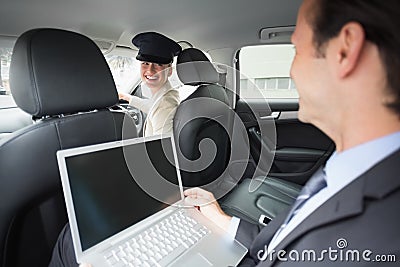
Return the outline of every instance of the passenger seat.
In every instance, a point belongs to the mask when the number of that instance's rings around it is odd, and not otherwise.
[[[226,172],[231,152],[230,146],[231,146],[229,135],[233,113],[230,108],[227,94],[224,87],[218,84],[219,80],[219,75],[213,65],[201,50],[194,48],[189,48],[184,50],[178,55],[177,62],[177,74],[182,83],[186,85],[197,86],[196,90],[183,101],[178,106],[174,119],[174,135],[176,140],[177,150],[183,185],[188,187],[203,186],[210,190],[214,187],[218,187],[219,178],[223,178]],[[216,151],[215,156],[213,153],[214,150],[213,145],[215,145]]]
[[[2,200],[0,206],[0,267],[19,267],[28,266],[43,267],[48,265],[58,234],[67,222],[67,217],[56,156],[57,150],[119,140],[137,136],[134,122],[127,114],[113,112],[108,109],[118,103],[117,91],[109,68],[100,50],[92,40],[80,34],[68,31],[55,29],[35,29],[24,33],[18,38],[13,51],[10,73],[11,91],[17,106],[37,119],[34,124],[21,129],[0,140],[0,156],[1,160],[0,177],[0,193]]]

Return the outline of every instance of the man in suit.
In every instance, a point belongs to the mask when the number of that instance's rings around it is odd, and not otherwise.
[[[306,190],[317,187],[312,184],[319,184],[319,191],[311,190],[305,195],[301,193],[292,210],[287,214],[278,215],[264,228],[230,217],[223,212],[212,194],[199,188],[193,188],[185,191],[188,200],[199,207],[202,213],[222,228],[235,233],[237,239],[249,248],[249,255],[241,262],[241,266],[319,266],[368,265],[397,266],[400,259],[400,215],[398,206],[400,202],[400,179],[398,174],[400,167],[400,74],[400,33],[400,0],[305,0],[299,11],[296,30],[291,39],[297,50],[291,71],[300,95],[299,117],[303,122],[312,123],[326,133],[336,143],[336,150],[323,169],[318,171],[305,186]],[[55,253],[67,258],[71,246],[68,238],[61,238]]]
[[[241,266],[309,266],[376,265],[380,263],[384,266],[397,266],[400,259],[400,215],[398,206],[400,202],[400,178],[398,174],[400,169],[400,72],[400,0],[304,0],[298,14],[296,29],[291,39],[297,51],[290,71],[299,92],[299,120],[313,124],[323,131],[335,142],[336,150],[323,169],[318,171],[305,186],[307,194],[301,193],[290,212],[279,215],[264,229],[225,215],[211,193],[195,188],[185,191],[185,195],[208,217],[227,231],[236,231],[236,238],[249,248],[249,255],[241,262]]]

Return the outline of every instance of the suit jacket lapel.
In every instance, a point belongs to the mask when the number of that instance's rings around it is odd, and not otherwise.
[[[295,239],[311,230],[324,225],[330,223],[352,216],[362,213],[363,209],[363,189],[364,179],[358,179],[345,189],[341,191],[332,198],[319,207],[319,208],[308,217],[297,227],[277,246],[276,250],[282,249],[292,242]]]
[[[257,253],[260,248],[263,248],[263,246],[268,245],[272,239],[277,230],[278,230],[286,218],[288,213],[288,211],[279,214],[265,227],[264,227],[254,240],[251,249],[258,250],[256,251],[250,251],[250,253],[254,253],[253,252]]]
[[[284,249],[290,245],[293,241],[312,230],[327,224],[346,218],[363,213],[364,201],[365,197],[377,199],[381,199],[391,192],[397,190],[400,186],[400,180],[396,171],[400,165],[400,149],[393,154],[362,175],[347,186],[322,205],[289,234],[274,250],[277,251]],[[275,260],[270,262],[266,261],[264,266],[271,266]]]

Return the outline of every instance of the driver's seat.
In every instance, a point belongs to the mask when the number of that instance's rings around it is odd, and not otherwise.
[[[48,265],[54,245],[60,231],[67,220],[56,156],[56,150],[118,140],[136,136],[136,129],[133,120],[124,113],[111,111],[107,108],[117,105],[118,99],[116,88],[109,68],[101,52],[94,42],[83,35],[68,31],[53,29],[35,29],[22,34],[17,40],[13,52],[10,73],[11,92],[18,106],[37,119],[35,123],[16,132],[0,141],[0,193],[1,197],[0,210],[0,266],[5,267],[35,266],[39,267]]]

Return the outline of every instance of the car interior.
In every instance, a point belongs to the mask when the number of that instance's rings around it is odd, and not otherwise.
[[[2,0],[0,11],[0,158],[0,266],[47,266],[60,231],[68,221],[56,157],[57,150],[138,137],[143,135],[143,126],[146,114],[118,99],[118,91],[145,98],[149,97],[149,91],[141,85],[138,62],[135,58],[138,50],[131,41],[136,34],[148,31],[156,31],[176,40],[183,48],[173,64],[174,73],[170,80],[180,93],[181,102],[176,111],[173,130],[183,184],[187,187],[201,186],[213,192],[226,213],[252,223],[265,225],[278,214],[290,206],[307,180],[327,159],[334,150],[334,143],[317,128],[298,121],[298,95],[294,84],[290,77],[290,64],[293,58],[293,47],[290,42],[301,0],[209,1],[148,0],[82,1],[41,0],[35,1],[21,1]]]

